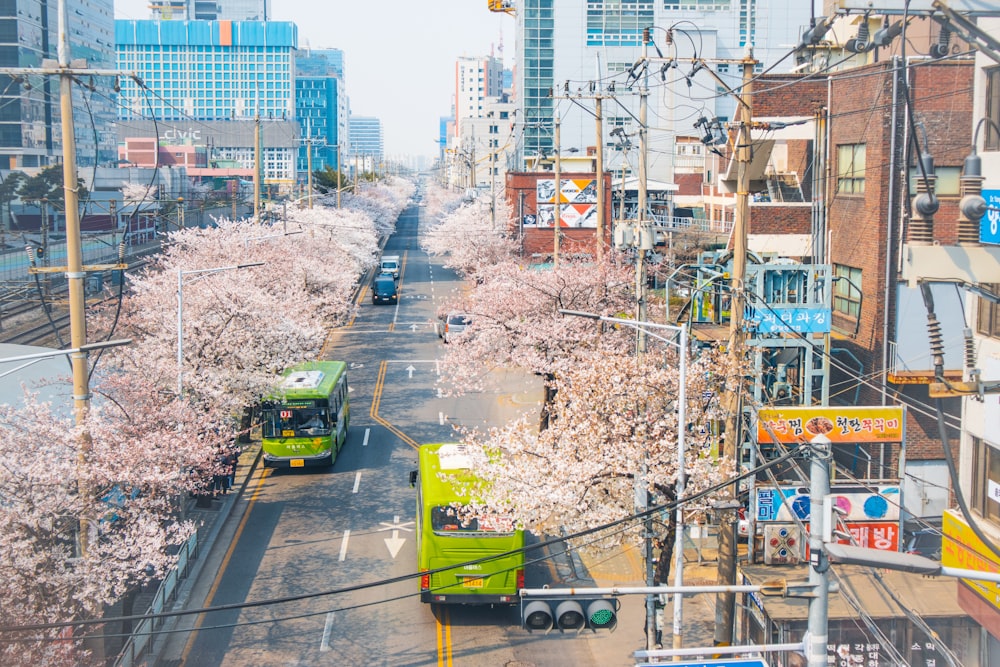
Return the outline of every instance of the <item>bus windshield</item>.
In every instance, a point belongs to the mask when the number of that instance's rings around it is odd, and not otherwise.
[[[262,434],[263,438],[304,437],[330,435],[330,423],[327,409],[314,407],[296,407],[285,405],[263,411]]]
[[[490,517],[470,518],[462,517],[456,507],[449,505],[444,506],[435,506],[431,508],[431,518],[432,530],[438,534],[476,534],[489,533],[496,536],[513,534],[514,530],[509,519],[494,516]]]

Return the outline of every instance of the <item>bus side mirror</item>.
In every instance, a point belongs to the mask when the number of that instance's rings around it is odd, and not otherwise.
[[[416,470],[411,470],[409,473],[409,484],[411,488],[415,487],[417,479],[418,471]]]

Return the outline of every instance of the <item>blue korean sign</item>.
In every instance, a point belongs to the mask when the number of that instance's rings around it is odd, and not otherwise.
[[[980,242],[992,244],[1000,244],[1000,190],[983,190],[982,195],[986,203],[989,208],[980,221]]]
[[[747,318],[757,324],[757,333],[775,333],[779,334],[792,332],[805,333],[829,333],[831,329],[831,312],[829,308],[815,307],[775,307],[755,309]]]
[[[767,667],[767,665],[761,658],[740,658],[736,659],[731,659],[691,661],[671,662],[657,664],[669,665],[671,667]]]

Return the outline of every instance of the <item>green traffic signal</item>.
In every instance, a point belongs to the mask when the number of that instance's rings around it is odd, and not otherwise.
[[[546,633],[557,627],[560,631],[605,630],[613,631],[617,625],[617,612],[620,606],[616,597],[599,597],[567,596],[563,595],[550,598],[522,598],[522,626],[530,632],[539,631]]]

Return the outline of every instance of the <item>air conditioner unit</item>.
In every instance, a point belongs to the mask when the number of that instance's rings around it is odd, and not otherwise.
[[[763,526],[763,550],[764,564],[797,564],[803,561],[803,542],[799,526],[792,524],[771,524]]]

